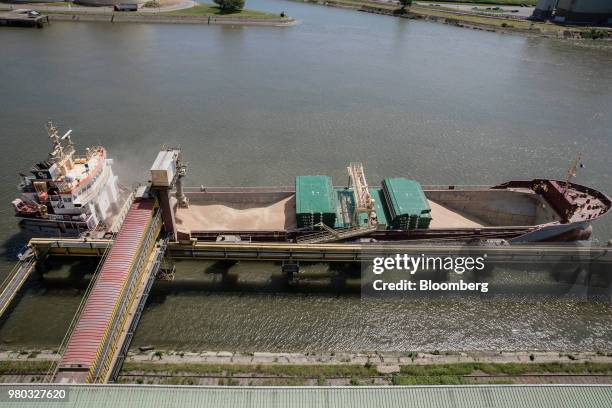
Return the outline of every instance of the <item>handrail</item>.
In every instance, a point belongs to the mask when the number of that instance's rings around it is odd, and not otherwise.
[[[31,264],[35,259],[36,258],[32,257],[24,261],[19,260],[13,267],[7,276],[0,285],[0,294],[2,294],[6,288],[13,279],[18,272],[25,263]]]
[[[32,255],[29,259],[18,261],[6,278],[0,286],[0,299],[2,302],[0,305],[0,315],[1,317],[10,304],[12,300],[29,275],[31,270],[36,262],[36,258]],[[11,285],[19,275],[21,271],[22,275],[19,282],[11,288]],[[15,293],[5,295],[5,293],[10,287]]]

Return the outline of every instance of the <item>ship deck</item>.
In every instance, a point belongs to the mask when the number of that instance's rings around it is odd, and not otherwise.
[[[441,228],[447,229],[450,228],[477,228],[489,226],[485,221],[474,216],[462,213],[459,211],[448,208],[429,199],[428,201],[431,211],[432,220],[429,227],[432,229]]]
[[[187,232],[198,230],[213,230],[217,231],[246,230],[286,230],[296,228],[295,195],[276,200],[262,203],[213,201],[207,202],[191,202],[188,208],[178,208],[176,214],[177,230]]]

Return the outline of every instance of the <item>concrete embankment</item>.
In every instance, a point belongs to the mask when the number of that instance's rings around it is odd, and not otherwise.
[[[51,21],[95,22],[122,23],[151,23],[174,24],[199,24],[222,25],[264,26],[281,27],[287,27],[297,24],[298,20],[289,17],[269,19],[265,18],[241,18],[205,16],[190,16],[136,15],[89,13],[75,13],[63,12],[59,13],[49,12],[48,16]]]
[[[146,351],[130,351],[119,377],[119,382],[165,384],[230,385],[366,385],[451,384],[515,383],[565,383],[612,384],[612,352],[555,352],[551,351],[499,352],[490,351],[454,352],[414,352],[394,353],[390,352],[334,353],[292,353],[208,351],[196,352],[157,350],[146,347]],[[39,382],[59,356],[51,351],[22,351],[18,352],[0,352],[0,382]]]
[[[417,5],[410,7],[402,13],[398,13],[399,9],[397,5],[380,1],[328,0],[293,0],[302,2],[338,8],[350,9],[369,13],[385,15],[401,18],[422,20],[441,23],[466,28],[494,32],[510,33],[533,36],[567,39],[605,39],[612,40],[612,29],[597,27],[566,26],[549,23],[533,22],[521,17],[507,15],[501,16],[457,10],[440,7]]]

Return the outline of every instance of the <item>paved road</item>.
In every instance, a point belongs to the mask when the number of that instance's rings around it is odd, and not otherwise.
[[[506,11],[505,13],[494,12],[490,13],[495,15],[506,14],[514,15],[522,17],[527,17],[531,16],[535,8],[533,7],[508,6],[498,5],[477,5],[466,3],[451,4],[447,3],[423,2],[417,2],[416,5],[428,6],[433,5],[451,9],[474,12],[474,11],[486,13],[486,8],[494,7],[498,7]],[[475,6],[479,10],[474,10]],[[513,12],[515,10],[518,12]]]

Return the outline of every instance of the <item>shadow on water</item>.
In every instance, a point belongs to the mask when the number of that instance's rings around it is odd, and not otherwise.
[[[17,262],[17,256],[22,249],[26,246],[28,242],[33,236],[34,234],[23,231],[19,231],[8,238],[1,243],[0,248],[0,259],[3,259],[8,262]]]

